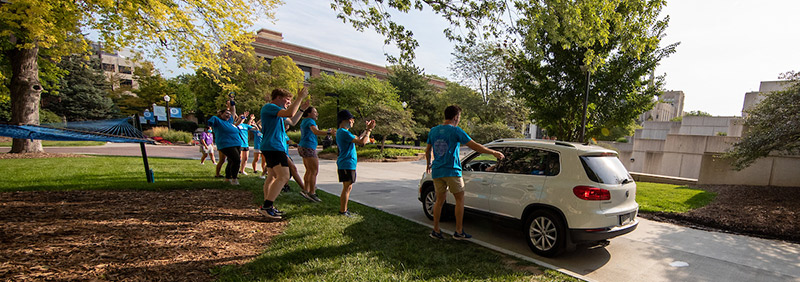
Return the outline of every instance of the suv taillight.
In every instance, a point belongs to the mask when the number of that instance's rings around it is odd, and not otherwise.
[[[610,193],[608,190],[589,186],[577,186],[573,188],[573,193],[579,198],[585,200],[593,201],[604,200],[610,200]]]

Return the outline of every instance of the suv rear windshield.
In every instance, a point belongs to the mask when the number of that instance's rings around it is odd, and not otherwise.
[[[587,175],[592,181],[607,184],[624,184],[632,181],[632,178],[626,169],[616,156],[612,155],[604,155],[600,156],[581,156],[580,158]]]

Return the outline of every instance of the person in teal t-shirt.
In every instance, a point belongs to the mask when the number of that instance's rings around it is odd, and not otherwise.
[[[352,189],[352,185],[356,180],[357,155],[355,147],[356,144],[363,146],[369,142],[371,132],[375,126],[375,120],[366,121],[366,130],[358,137],[352,134],[349,130],[354,125],[354,116],[347,110],[342,110],[337,114],[338,128],[336,135],[336,140],[339,152],[337,160],[337,169],[339,180],[344,185],[340,197],[340,207],[339,214],[350,217],[352,214],[348,209],[349,194]]]
[[[258,211],[268,218],[277,220],[282,219],[283,212],[274,207],[274,202],[279,194],[284,185],[288,183],[290,174],[286,140],[287,136],[284,122],[284,118],[295,116],[300,106],[300,102],[308,95],[308,90],[304,87],[299,92],[294,102],[291,102],[293,94],[283,89],[276,89],[271,92],[271,102],[263,106],[261,110],[261,124],[262,132],[264,135],[260,147],[261,152],[267,163],[267,178],[263,186],[264,196],[264,204]]]
[[[316,123],[318,116],[317,108],[311,107],[307,107],[303,113],[303,118],[300,126],[301,132],[301,138],[297,149],[299,154],[302,158],[305,169],[305,173],[303,179],[306,185],[300,193],[305,198],[311,201],[318,202],[322,201],[316,194],[316,180],[319,168],[319,161],[316,150],[318,145],[317,135],[324,136],[333,134],[333,129],[326,131],[319,130]]]
[[[253,135],[253,154],[252,167],[254,172],[257,173],[262,170],[263,174],[258,178],[265,179],[265,174],[266,162],[261,153],[260,148],[261,143],[263,138],[263,133],[261,132],[260,123],[255,120],[255,116],[251,114],[249,125],[251,126],[250,130]],[[260,166],[256,164],[258,164],[261,160]]]
[[[247,166],[249,154],[249,132],[252,127],[249,123],[243,123],[238,125],[239,132],[242,143],[241,144],[241,163],[239,169],[239,174],[247,175],[245,168]],[[249,112],[245,112],[240,118],[244,120],[248,117]],[[252,122],[252,117],[250,121]]]
[[[243,121],[235,115],[235,104],[232,100],[228,102],[228,109],[219,111],[217,116],[214,116],[208,120],[207,124],[212,127],[216,136],[215,140],[220,152],[225,155],[228,161],[225,171],[225,180],[233,185],[238,185],[238,168],[240,165],[241,138],[237,126]],[[223,158],[220,158],[220,164]]]
[[[502,153],[485,147],[473,141],[458,125],[460,121],[461,111],[460,107],[453,105],[446,108],[444,112],[445,119],[442,124],[432,128],[428,134],[427,145],[425,155],[427,163],[426,173],[431,174],[434,181],[436,200],[434,207],[434,227],[429,237],[440,239],[444,238],[439,227],[440,213],[446,198],[448,187],[456,201],[455,213],[456,217],[456,228],[453,238],[457,240],[465,240],[473,237],[463,231],[464,195],[464,183],[462,178],[459,151],[459,147],[463,144],[478,152],[492,154],[499,160],[504,157]]]

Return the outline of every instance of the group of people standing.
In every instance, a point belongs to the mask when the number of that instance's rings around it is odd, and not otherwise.
[[[238,186],[238,173],[243,172],[242,149],[247,143],[247,130],[256,129],[255,150],[253,166],[256,171],[256,161],[261,158],[266,175],[263,187],[264,201],[258,212],[273,220],[283,219],[284,213],[275,207],[275,200],[292,175],[302,189],[301,196],[313,201],[321,201],[316,195],[316,179],[319,169],[319,162],[317,154],[317,136],[333,135],[333,129],[326,131],[320,130],[316,123],[318,111],[307,103],[300,104],[308,95],[307,88],[302,88],[293,102],[293,94],[283,89],[275,89],[271,94],[269,103],[262,107],[260,123],[251,115],[248,127],[240,127],[247,115],[236,116],[235,103],[232,99],[226,103],[229,107],[208,120],[208,124],[217,135],[216,143],[219,148],[221,166],[223,156],[227,156],[228,162],[225,171],[225,181]],[[440,213],[448,190],[453,194],[456,201],[456,229],[452,237],[459,240],[466,240],[472,237],[463,230],[464,196],[464,185],[461,173],[459,147],[463,144],[478,152],[492,154],[498,159],[505,158],[502,153],[485,147],[475,142],[458,126],[462,109],[455,105],[445,108],[443,123],[430,130],[425,155],[427,164],[426,171],[433,177],[436,197],[434,208],[434,227],[429,236],[436,239],[444,238],[439,226]],[[374,120],[366,121],[366,130],[357,136],[350,132],[355,120],[353,115],[346,109],[337,113],[336,142],[338,146],[337,171],[339,181],[342,185],[339,214],[350,217],[354,214],[348,210],[349,195],[356,180],[357,155],[355,145],[364,145],[369,142],[371,133],[376,124]],[[302,178],[297,175],[297,171],[288,153],[288,137],[286,133],[288,126],[296,124],[301,117],[301,140],[298,145],[298,152],[307,171]],[[203,159],[213,151],[212,142],[204,135],[201,139]]]
[[[316,122],[319,112],[307,102],[300,104],[308,95],[307,88],[302,88],[293,102],[293,94],[283,89],[276,89],[271,93],[269,102],[263,106],[260,113],[261,119],[257,122],[254,115],[250,115],[249,123],[244,124],[249,112],[241,116],[236,115],[235,100],[227,101],[227,109],[220,110],[217,115],[209,119],[207,128],[200,138],[202,156],[201,163],[210,155],[213,163],[213,144],[217,145],[221,160],[217,163],[217,176],[224,161],[228,162],[225,171],[225,181],[233,185],[239,185],[238,174],[244,173],[249,146],[247,133],[252,130],[255,136],[253,170],[258,172],[257,161],[261,159],[262,176],[265,180],[263,188],[264,202],[259,212],[268,218],[277,220],[282,218],[284,213],[275,207],[275,200],[292,176],[302,189],[300,193],[306,199],[317,202],[321,201],[316,194],[316,180],[319,169],[319,162],[316,150],[317,146],[317,136],[333,135],[333,128],[325,131],[319,129]],[[339,180],[343,185],[339,215],[352,216],[347,207],[350,191],[356,179],[355,171],[357,160],[355,144],[363,145],[368,143],[370,133],[375,126],[375,120],[367,121],[366,130],[358,137],[349,132],[354,122],[354,117],[348,110],[342,110],[337,115],[339,128],[336,132],[340,152],[337,160]],[[288,137],[285,130],[296,123],[301,119],[301,140],[298,145],[298,152],[302,158],[306,171],[304,176],[300,177],[294,164],[288,153]],[[211,130],[216,136],[216,141],[210,133]]]

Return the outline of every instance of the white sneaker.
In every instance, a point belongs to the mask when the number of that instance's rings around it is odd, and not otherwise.
[[[240,172],[238,173],[245,175],[249,175],[244,171]]]
[[[238,185],[239,185],[239,183],[238,179],[232,179],[230,182],[230,184],[235,186]]]
[[[266,176],[264,175],[259,176],[258,178],[262,179],[266,179]]]

